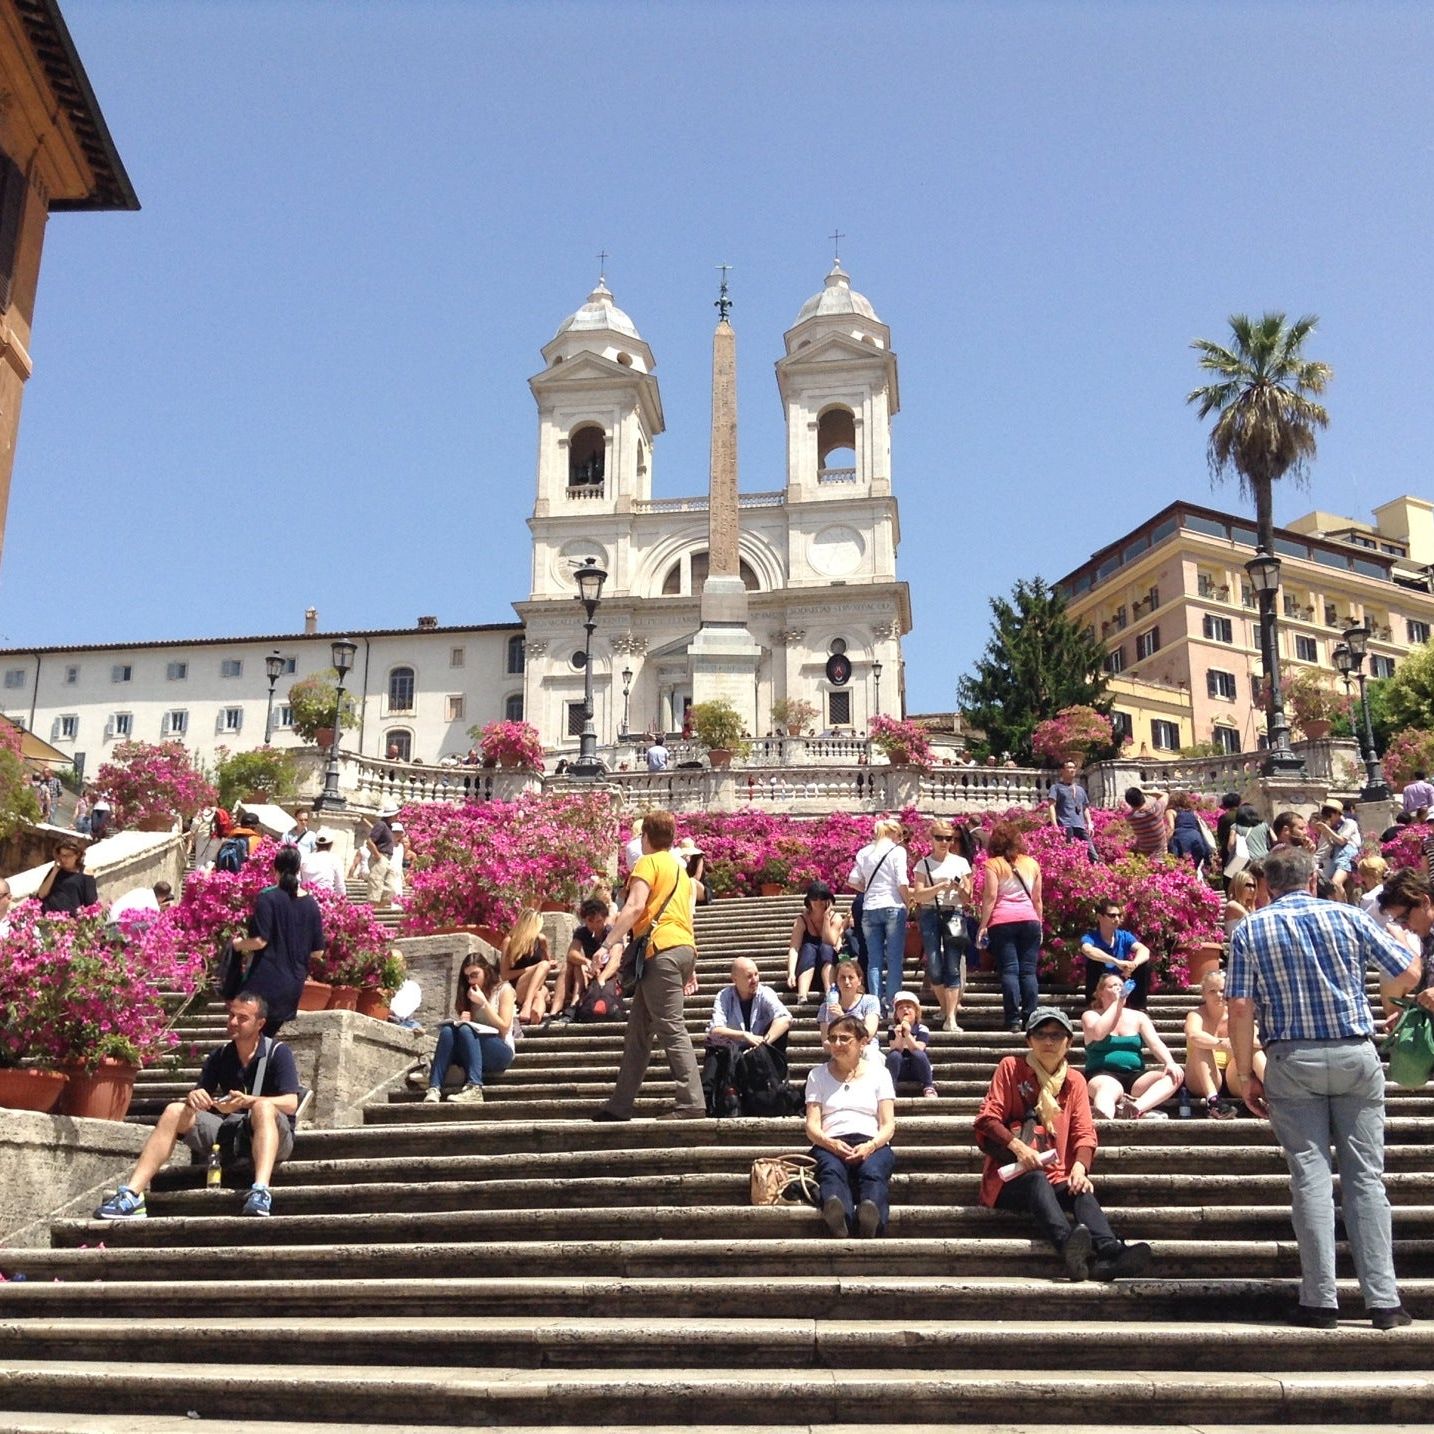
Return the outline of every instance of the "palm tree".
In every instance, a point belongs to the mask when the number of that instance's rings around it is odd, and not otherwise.
[[[1217,481],[1235,471],[1244,494],[1253,495],[1256,510],[1258,555],[1273,559],[1272,491],[1274,482],[1288,474],[1303,482],[1316,451],[1315,430],[1328,426],[1328,412],[1310,396],[1322,393],[1333,375],[1329,365],[1307,358],[1301,349],[1319,321],[1315,315],[1303,316],[1287,327],[1285,314],[1270,312],[1254,323],[1244,314],[1231,315],[1232,343],[1227,347],[1201,338],[1193,341],[1200,367],[1217,378],[1215,382],[1189,392],[1186,402],[1197,405],[1199,419],[1218,413],[1208,439],[1207,456],[1212,476]],[[1259,588],[1262,660],[1267,679],[1270,771],[1298,771],[1303,766],[1288,748],[1288,732],[1280,689],[1274,589]]]

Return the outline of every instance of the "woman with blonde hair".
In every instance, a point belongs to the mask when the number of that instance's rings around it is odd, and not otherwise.
[[[1217,969],[1207,972],[1201,982],[1201,1004],[1187,1014],[1184,1025],[1186,1046],[1185,1082],[1192,1097],[1205,1101],[1207,1115],[1217,1119],[1235,1118],[1236,1108],[1222,1105],[1220,1098],[1223,1087],[1237,1102],[1243,1100],[1245,1084],[1240,1078],[1234,1062],[1228,1030],[1228,1011],[1225,994],[1225,972]],[[1263,1051],[1256,1051],[1252,1068],[1257,1079],[1263,1080],[1266,1058]]]
[[[903,833],[900,821],[890,817],[879,817],[873,826],[873,841],[858,852],[846,885],[861,895],[861,927],[867,951],[867,986],[879,1003],[883,1016],[890,1017],[892,999],[902,983],[907,907],[911,899],[905,850],[900,844]]]
[[[1255,909],[1257,886],[1256,876],[1247,867],[1230,877],[1224,911],[1224,931],[1227,939],[1232,935],[1236,927]]]
[[[988,858],[984,868],[982,908],[977,944],[988,939],[1002,982],[1004,1024],[1012,1033],[1024,1033],[1025,1024],[1039,1003],[1037,968],[1043,925],[1042,883],[1040,865],[1026,853],[1021,830],[1012,822],[999,822],[993,827],[987,844]]]
[[[947,821],[938,818],[928,829],[933,851],[915,865],[912,895],[916,901],[927,974],[941,1014],[943,1030],[960,1031],[957,1014],[966,975],[966,949],[969,944],[965,913],[972,900],[970,851],[965,834]]]
[[[520,912],[503,945],[500,971],[501,979],[513,983],[517,996],[519,1022],[530,1025],[542,1022],[546,1012],[548,995],[546,981],[553,964],[547,940],[543,933],[540,913],[534,908],[526,908]]]

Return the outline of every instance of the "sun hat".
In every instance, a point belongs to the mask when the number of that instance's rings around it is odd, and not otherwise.
[[[1068,1035],[1073,1035],[1074,1031],[1073,1024],[1069,1016],[1061,1009],[1050,1007],[1037,1007],[1026,1021],[1025,1030],[1028,1035],[1043,1024],[1054,1022],[1062,1026]]]
[[[397,816],[401,810],[398,804],[389,802],[383,805],[378,814],[380,819],[386,819]]]
[[[315,835],[315,846],[333,846],[335,838],[331,829],[325,827],[320,829]]]

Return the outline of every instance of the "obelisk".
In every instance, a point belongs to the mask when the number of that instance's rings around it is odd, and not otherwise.
[[[727,283],[728,266],[724,265],[718,301],[719,321],[714,332],[709,493],[709,535],[708,574],[701,593],[701,626],[688,650],[694,702],[725,699],[741,714],[748,733],[756,734],[763,729],[758,719],[755,681],[761,654],[748,629],[748,594],[740,573],[737,439],[736,340],[729,316],[732,305]]]

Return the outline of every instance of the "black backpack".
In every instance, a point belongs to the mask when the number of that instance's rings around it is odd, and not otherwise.
[[[739,1054],[735,1062],[733,1078],[742,1116],[782,1116],[800,1113],[803,1109],[802,1094],[786,1080],[786,1073],[770,1046],[764,1044],[750,1047]]]

